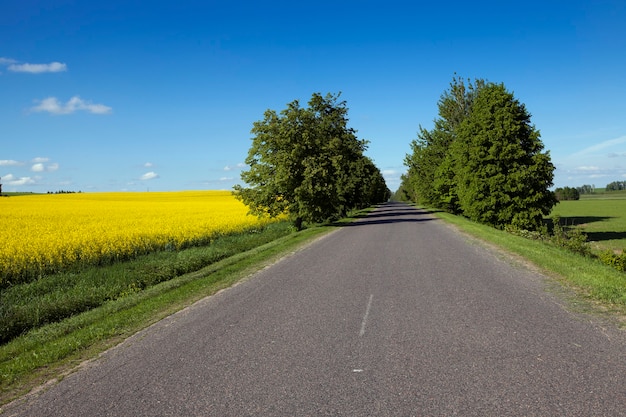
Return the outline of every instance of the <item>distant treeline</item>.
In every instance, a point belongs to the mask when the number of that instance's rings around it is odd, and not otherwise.
[[[579,200],[580,195],[587,194],[593,194],[597,191],[595,185],[584,185],[577,187],[560,187],[555,189],[555,193],[557,200],[561,201],[566,200]],[[626,181],[615,181],[606,185],[605,192],[620,191],[626,190]]]
[[[58,190],[60,191],[51,192],[53,191],[48,191],[47,194],[67,194],[82,193],[82,191],[72,191]]]
[[[626,181],[615,181],[608,184],[607,185],[605,190],[608,192],[609,191],[619,191],[626,190]]]
[[[555,189],[555,195],[558,201],[571,200],[580,200],[580,194],[585,194],[579,190],[583,187],[572,188],[574,187],[560,187]]]

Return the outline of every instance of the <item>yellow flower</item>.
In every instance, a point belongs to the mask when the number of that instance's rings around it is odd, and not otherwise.
[[[233,197],[230,191],[188,191],[184,192],[145,193],[92,193],[45,195],[33,195],[5,198],[0,203],[0,279],[3,283],[24,281],[43,274],[58,271],[79,263],[99,264],[126,259],[153,251],[168,249],[174,250],[193,245],[208,243],[213,236],[242,231],[267,224],[272,220],[247,216],[247,207]]]

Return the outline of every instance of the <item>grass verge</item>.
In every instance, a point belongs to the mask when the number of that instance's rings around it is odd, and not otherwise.
[[[441,212],[437,212],[437,216],[462,231],[481,240],[495,245],[510,253],[520,256],[529,261],[544,273],[555,278],[588,301],[594,306],[596,311],[610,312],[613,317],[618,319],[623,327],[626,314],[626,275],[602,263],[596,259],[575,254],[545,242],[531,240],[473,222],[464,218]]]
[[[265,244],[219,261],[197,271],[185,274],[157,284],[142,291],[130,293],[122,297],[108,301],[98,307],[55,323],[48,324],[32,330],[0,346],[0,405],[5,404],[47,381],[60,378],[86,360],[115,345],[127,337],[165,317],[248,276],[316,237],[333,230],[333,227],[314,227],[297,233],[293,233]]]

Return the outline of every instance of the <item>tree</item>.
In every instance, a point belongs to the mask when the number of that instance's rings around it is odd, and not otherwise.
[[[477,79],[472,83],[469,79],[466,84],[463,79],[455,75],[448,90],[443,93],[438,102],[438,117],[434,121],[434,128],[429,131],[420,126],[417,139],[411,143],[412,153],[405,158],[405,165],[409,166],[408,181],[416,197],[416,201],[454,213],[458,213],[458,198],[456,191],[453,156],[449,151],[451,145],[457,137],[457,129],[466,117],[470,114],[475,97],[485,84],[485,80]]]
[[[555,196],[558,201],[571,200],[580,200],[580,193],[577,188],[569,187],[565,187],[560,187],[555,189]]]
[[[608,191],[617,191],[626,190],[626,181],[615,181],[606,185],[605,190]]]
[[[585,185],[578,187],[576,187],[576,188],[580,195],[581,194],[591,194],[595,192],[595,185],[591,185],[585,184]]]
[[[544,152],[539,132],[530,122],[530,116],[525,107],[501,84],[488,84],[481,89],[476,96],[470,113],[457,130],[458,135],[451,148],[455,161],[454,167],[460,207],[464,215],[474,220],[500,228],[509,224],[522,229],[536,229],[541,226],[543,216],[549,214],[557,199],[549,189],[552,184],[554,167],[548,152]]]
[[[235,186],[235,196],[248,205],[252,214],[275,216],[287,213],[299,230],[304,222],[319,222],[339,217],[354,207],[375,203],[372,199],[381,197],[380,188],[388,192],[381,174],[377,169],[372,169],[373,163],[363,155],[368,142],[356,138],[356,131],[348,126],[346,101],[338,102],[339,95],[328,94],[324,97],[315,92],[310,100],[307,108],[302,108],[297,100],[292,102],[280,114],[268,109],[263,120],[255,122],[252,130],[253,138],[246,162],[250,169],[242,172],[241,179],[251,187]]]

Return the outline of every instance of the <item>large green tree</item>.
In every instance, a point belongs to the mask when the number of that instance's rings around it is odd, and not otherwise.
[[[290,103],[278,114],[273,110],[266,110],[263,120],[254,122],[252,144],[246,160],[249,169],[242,172],[241,178],[249,187],[235,186],[235,196],[248,205],[252,214],[275,216],[285,213],[292,218],[297,228],[301,227],[303,222],[319,222],[338,217],[353,208],[374,203],[373,199],[389,193],[380,174],[371,161],[363,155],[367,142],[357,138],[356,131],[348,126],[346,101],[338,101],[339,95],[322,95],[314,93],[306,108],[301,107],[297,100]]]
[[[454,213],[458,211],[458,198],[456,191],[453,156],[449,150],[451,145],[457,137],[457,129],[466,117],[470,114],[473,102],[478,92],[485,84],[484,80],[478,79],[473,83],[469,80],[465,81],[458,76],[454,76],[449,89],[444,92],[438,102],[438,116],[434,121],[434,126],[432,130],[426,130],[420,126],[417,139],[411,142],[412,153],[405,158],[405,163],[409,168],[406,187],[417,201],[434,207],[443,209]]]
[[[548,152],[544,152],[539,132],[530,121],[531,116],[524,106],[501,84],[489,84],[480,89],[476,96],[469,114],[457,129],[457,137],[450,149],[454,159],[454,169],[460,208],[464,215],[474,220],[500,228],[508,224],[525,229],[535,229],[541,226],[543,216],[549,214],[556,202],[555,195],[548,189],[552,185],[554,168]]]

